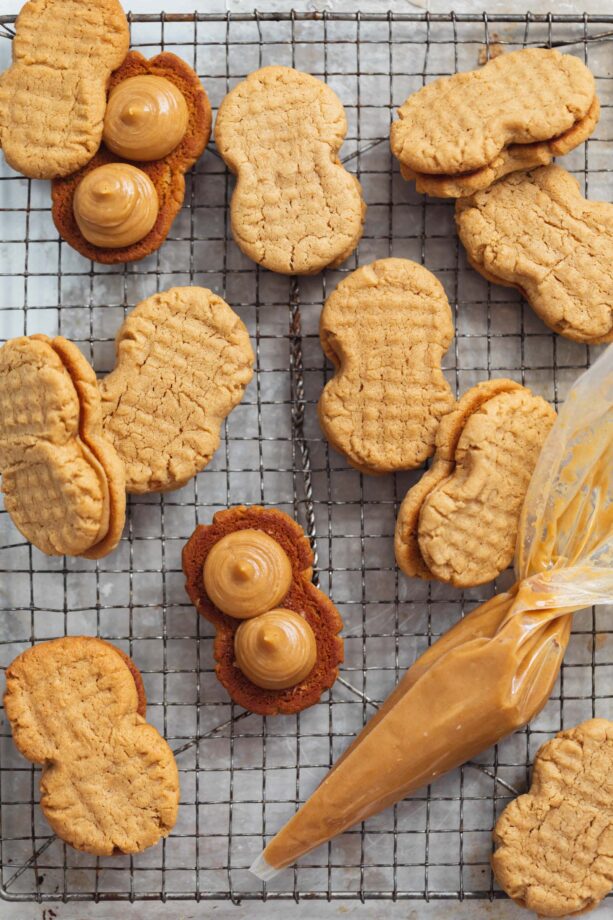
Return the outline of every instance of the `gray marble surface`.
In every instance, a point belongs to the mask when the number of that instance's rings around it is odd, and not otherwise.
[[[224,902],[194,904],[173,902],[168,905],[91,904],[52,904],[46,909],[38,905],[0,902],[0,920],[115,920],[147,917],[147,920],[171,917],[175,920],[198,920],[203,917],[244,918],[251,920],[279,920],[291,917],[301,920],[320,918],[378,918],[389,920],[516,920],[527,914],[512,904],[503,901],[451,903],[440,901],[430,903],[410,902],[391,903],[371,901],[363,905],[350,900],[330,903],[302,901],[298,906],[290,902],[249,903],[236,907]],[[213,12],[252,10],[254,3],[241,0],[205,0],[198,1],[167,0],[156,5],[149,0],[133,0],[130,7],[136,12],[151,12],[163,8],[168,12],[190,12],[194,10]],[[356,0],[296,0],[292,4],[281,0],[261,0],[261,10],[356,10]],[[396,11],[427,9],[433,12],[447,12],[450,5],[442,0],[389,0],[362,0],[359,7],[365,11],[392,9]],[[546,12],[553,4],[544,0],[536,0],[526,3],[509,0],[493,0],[487,7],[489,12]],[[557,13],[602,12],[602,0],[589,0],[583,3],[561,0],[554,5]],[[539,741],[544,739],[555,722],[548,710],[536,727]],[[75,606],[86,607],[91,601],[85,587],[78,589],[73,583],[71,587]],[[482,12],[482,3],[465,1],[454,4],[455,12]],[[12,0],[2,0],[0,12],[16,12],[21,4]],[[610,902],[590,915],[601,920],[611,916]],[[121,584],[104,585],[107,601],[111,601],[115,590],[121,594]],[[103,331],[108,332],[117,320],[108,316],[100,319]],[[152,526],[153,507],[148,517],[145,507],[141,524],[145,527]],[[576,720],[589,714],[577,709],[568,713],[567,718]],[[111,280],[100,295],[112,298]],[[46,623],[51,635],[58,624],[51,620]],[[587,662],[592,650],[587,646],[581,653]],[[579,157],[571,160],[571,168],[581,168]],[[368,67],[367,46],[361,63],[364,69]],[[154,587],[142,585],[143,597]],[[138,564],[145,568],[150,561],[142,557]],[[100,353],[97,358],[103,364],[108,355]],[[141,643],[140,653],[146,657],[145,643]],[[478,844],[485,853],[488,845],[482,841]],[[355,639],[359,640],[359,623],[355,628]],[[352,627],[349,622],[347,634],[351,641]],[[88,621],[85,615],[83,628],[87,629]],[[546,381],[535,384],[546,388]],[[41,579],[40,590],[47,590]],[[156,625],[152,620],[151,627],[155,633]],[[151,687],[155,701],[156,687]],[[82,585],[90,584],[84,577]],[[408,654],[415,654],[414,647]]]

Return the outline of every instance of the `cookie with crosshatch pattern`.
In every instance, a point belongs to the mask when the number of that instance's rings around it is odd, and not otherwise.
[[[126,490],[132,494],[179,489],[208,464],[219,444],[221,423],[240,401],[253,375],[254,356],[247,330],[241,319],[220,296],[205,288],[191,286],[172,288],[149,297],[133,308],[116,335],[116,365],[112,372],[100,381],[104,432],[125,464]]]
[[[94,371],[76,346],[62,337],[50,338],[40,335],[10,339],[0,350],[0,468],[6,509],[20,532],[41,551],[51,555],[76,555],[96,559],[112,551],[120,540],[125,518],[125,481],[123,465],[112,445],[103,435],[101,401]]]
[[[473,268],[491,282],[517,288],[544,323],[560,335],[578,342],[598,344],[613,342],[613,205],[608,202],[589,201],[582,196],[577,180],[560,166],[551,165],[528,172],[510,175],[490,188],[455,203],[457,230]]]
[[[152,76],[163,78],[177,87],[187,104],[188,116],[187,128],[182,140],[170,153],[160,159],[147,161],[130,161],[115,154],[103,142],[94,157],[82,169],[52,183],[52,216],[59,234],[84,257],[105,264],[114,264],[139,260],[157,250],[164,242],[183,203],[185,192],[185,174],[203,153],[210,136],[212,120],[211,107],[206,93],[197,75],[189,65],[172,53],[164,52],[149,60],[136,51],[130,51],[121,66],[113,74],[109,82],[109,93],[123,82],[133,77]],[[91,171],[106,164],[127,162],[146,173],[155,188],[158,201],[157,219],[151,230],[141,239],[129,245],[116,248],[107,248],[93,244],[84,237],[75,218],[73,205],[78,186]]]
[[[118,0],[97,0],[93,3],[82,0],[31,0],[23,6],[17,19],[12,47],[13,63],[0,77],[0,143],[7,161],[14,169],[31,178],[50,179],[69,174],[80,168],[94,156],[101,142],[106,101],[106,88],[111,72],[123,62],[129,47],[129,29],[125,14]]]
[[[350,463],[362,472],[376,474],[419,467],[433,452],[438,421],[453,407],[455,400],[441,369],[441,361],[454,335],[452,315],[444,289],[436,277],[424,267],[407,259],[386,258],[361,267],[343,279],[325,302],[320,321],[320,341],[325,354],[335,366],[335,375],[325,386],[318,405],[319,419],[323,432],[333,446],[347,457]]]
[[[519,904],[543,917],[560,917],[575,916],[594,909],[613,887],[613,722],[602,719],[591,719],[575,727],[560,732],[540,748],[535,757],[530,791],[512,801],[498,818],[493,833],[496,849],[492,857],[492,865],[496,879],[505,892]]]
[[[342,166],[337,155],[348,129],[343,106],[333,90],[322,81],[308,74],[283,66],[268,66],[255,71],[230,91],[221,104],[215,126],[215,138],[218,151],[237,178],[231,202],[231,224],[235,242],[249,258],[272,271],[288,274],[312,274],[341,264],[355,248],[362,234],[366,207],[358,180]]]
[[[398,565],[407,575],[439,580],[464,589],[494,580],[511,562],[514,553],[520,514],[527,488],[540,451],[556,417],[554,409],[543,399],[511,379],[483,381],[466,392],[458,402],[456,408],[443,418],[436,433],[436,451],[432,466],[408,492],[399,510],[395,535],[395,551]]]
[[[549,164],[555,156],[566,154],[588,138],[598,121],[599,107],[593,75],[578,58],[550,49],[531,48],[500,55],[480,69],[439,78],[410,96],[398,110],[399,119],[392,124],[390,138],[392,151],[399,161],[403,178],[416,181],[417,190],[438,197],[462,197],[488,187],[498,179],[512,172]]]
[[[197,611],[215,627],[214,653],[217,677],[234,701],[248,710],[263,715],[290,714],[298,712],[317,703],[323,692],[334,684],[343,658],[343,642],[339,634],[343,625],[340,615],[331,600],[312,583],[313,552],[303,529],[283,511],[255,506],[237,506],[216,513],[211,524],[198,526],[183,549],[182,560],[187,592]],[[211,550],[222,538],[242,530],[261,531],[279,544],[291,563],[291,581],[289,591],[278,601],[280,608],[294,612],[306,620],[314,635],[316,646],[316,660],[311,672],[296,685],[283,689],[266,689],[253,683],[237,666],[235,655],[235,634],[244,621],[224,613],[213,604],[205,590],[203,574],[204,565]]]
[[[141,852],[169,834],[177,819],[179,795],[178,772],[172,751],[154,727],[145,721],[146,699],[140,673],[129,657],[109,643],[93,637],[73,636],[40,643],[20,654],[7,668],[4,704],[16,747],[28,760],[41,765],[41,808],[54,833],[75,848],[98,856]]]

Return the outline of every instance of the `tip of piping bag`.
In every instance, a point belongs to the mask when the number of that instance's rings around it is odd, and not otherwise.
[[[266,860],[262,852],[254,861],[250,867],[249,871],[262,881],[268,881],[275,877],[281,870],[270,865]]]

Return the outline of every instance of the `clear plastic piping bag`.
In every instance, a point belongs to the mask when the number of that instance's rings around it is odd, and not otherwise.
[[[515,568],[517,580],[512,589],[487,601],[458,622],[411,666],[387,700],[346,750],[317,789],[270,842],[250,870],[265,881],[320,844],[396,802],[525,725],[541,710],[553,689],[569,639],[573,612],[584,608],[613,601],[613,344],[577,382],[570,392],[538,460],[523,507],[516,550]]]

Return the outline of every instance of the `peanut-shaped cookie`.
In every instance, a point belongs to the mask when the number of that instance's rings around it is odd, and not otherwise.
[[[492,864],[497,881],[507,894],[523,907],[538,913],[539,917],[569,917],[595,908],[613,887],[613,722],[602,719],[591,719],[573,728],[561,732],[541,747],[535,758],[530,791],[510,803],[499,818],[494,829],[494,838],[497,848],[492,858]]]
[[[454,406],[454,397],[441,369],[441,360],[453,337],[454,331],[450,307],[443,287],[433,274],[419,264],[403,259],[389,258],[361,267],[342,280],[326,301],[320,319],[320,337],[322,348],[337,371],[324,389],[318,407],[321,427],[331,444],[348,458],[351,464],[363,472],[376,474],[418,467],[432,454],[438,422]]]
[[[208,464],[219,444],[221,424],[230,411],[239,403],[252,376],[254,358],[248,333],[242,321],[224,300],[208,289],[194,286],[175,288],[156,294],[137,305],[120,328],[116,338],[116,367],[100,384],[104,431],[125,464],[127,491],[137,493],[172,490],[180,487]]]
[[[94,371],[75,345],[63,338],[36,335],[9,340],[0,350],[0,467],[6,509],[20,532],[40,550],[50,555],[77,555],[97,559],[110,552],[120,540],[125,518],[125,481],[123,465],[111,443],[103,436],[101,402]]]
[[[613,204],[588,201],[581,195],[577,181],[561,167],[553,165],[529,172],[511,175],[490,188],[456,203],[456,220],[458,231],[472,266],[490,281],[519,289],[540,318],[554,331],[577,342],[604,343],[613,341]]]
[[[49,179],[69,174],[86,164],[97,151],[101,141],[106,103],[106,88],[111,72],[121,64],[129,48],[129,31],[126,17],[118,0],[28,0],[17,18],[11,67],[0,76],[0,143],[7,161],[15,170],[33,178]]]
[[[402,176],[416,181],[418,190],[440,197],[461,197],[487,187],[502,176],[514,171],[550,163],[553,157],[570,151],[590,135],[598,121],[599,107],[593,75],[578,58],[550,49],[532,48],[501,55],[480,69],[437,79],[409,97],[398,111],[399,119],[391,126],[391,146],[393,154],[400,160]]]
[[[480,383],[464,394],[453,411],[443,418],[436,434],[436,452],[432,466],[407,494],[400,508],[395,531],[395,549],[398,565],[407,575],[436,579],[464,588],[483,584],[495,578],[511,563],[514,553],[520,514],[531,475],[546,437],[555,419],[555,411],[547,402],[516,382],[500,379]]]
[[[96,855],[139,852],[169,834],[177,819],[179,791],[178,771],[169,745],[144,718],[146,701],[140,673],[130,659],[109,643],[90,637],[68,637],[38,644],[21,654],[7,669],[4,705],[17,749],[31,762],[43,765],[40,784],[42,810],[53,831],[71,846]]]
[[[197,611],[215,627],[214,653],[217,677],[236,703],[260,715],[293,714],[317,703],[323,693],[334,684],[343,659],[342,620],[332,601],[312,583],[313,552],[307,538],[299,524],[282,511],[256,506],[237,506],[216,513],[211,524],[198,526],[183,549],[182,560],[187,592]]]
[[[120,67],[113,73],[109,82],[109,100],[116,90],[125,92],[121,115],[109,103],[103,142],[95,156],[79,171],[52,182],[52,217],[60,235],[84,257],[106,265],[139,260],[154,252],[163,244],[184,201],[186,173],[201,155],[210,137],[212,115],[208,97],[196,73],[180,58],[170,52],[163,52],[149,60],[136,51],[130,51]],[[87,239],[78,222],[75,206],[84,180],[96,170],[110,166],[116,170],[115,175],[124,176],[97,206],[92,191],[89,202],[90,217],[106,221],[102,226],[94,222],[94,237]],[[157,142],[167,120],[176,124],[180,117],[172,107],[173,97],[158,89],[159,99],[154,90],[129,90],[135,79],[157,78],[159,88],[171,83],[170,89],[178,91],[185,107],[184,131],[178,143],[165,155],[142,160],[141,156]],[[141,114],[144,125],[135,127],[132,133],[138,140],[144,135],[142,151],[134,150],[131,156],[121,155],[109,148],[110,136],[122,140],[133,109],[137,114],[143,110],[153,112],[148,123]],[[147,209],[140,186],[129,181],[135,162],[137,168],[152,184],[147,187],[156,199],[151,208],[154,212],[143,230],[135,232],[136,214]],[[127,190],[135,192],[130,208]],[[117,213],[109,218],[113,204]],[[127,175],[120,169],[128,166]],[[100,233],[107,239],[98,239]]]
[[[237,244],[248,257],[272,271],[289,274],[312,274],[343,262],[355,248],[362,234],[365,207],[359,183],[339,162],[338,154],[347,130],[345,112],[336,94],[322,80],[288,67],[269,66],[252,73],[226,96],[220,107],[215,126],[215,138],[218,151],[237,178],[231,204],[232,231]]]

